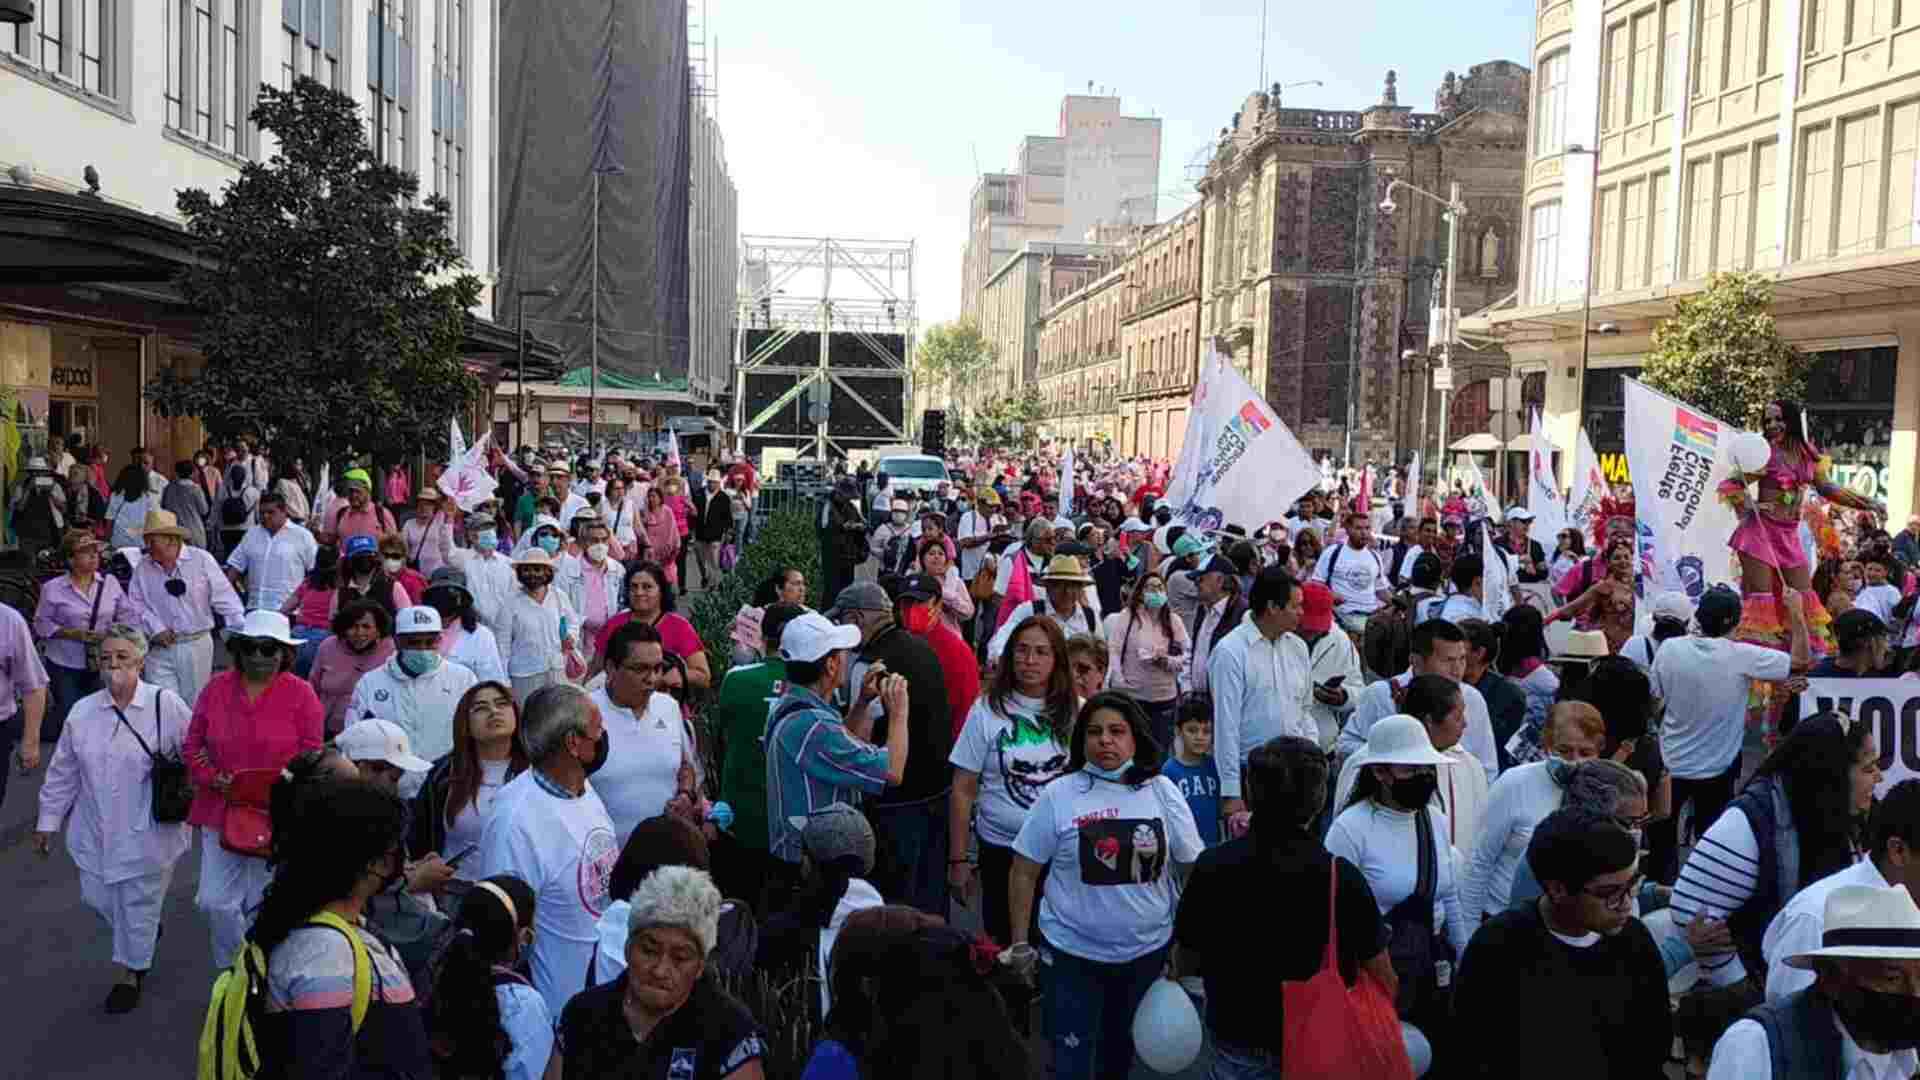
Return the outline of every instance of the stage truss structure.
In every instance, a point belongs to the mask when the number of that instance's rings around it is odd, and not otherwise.
[[[831,387],[830,394],[844,395],[872,416],[894,441],[907,442],[912,398],[911,365],[917,326],[913,241],[870,240],[743,234],[741,285],[735,343],[733,429],[740,444],[814,387]],[[834,334],[852,335],[878,359],[879,367],[857,370],[858,377],[896,379],[900,382],[902,422],[896,424],[841,376],[853,370],[829,368],[830,343]],[[795,384],[750,417],[746,415],[748,373],[795,376]],[[831,451],[848,456],[822,409],[810,439],[795,438],[803,456],[823,461]],[[798,337],[817,336],[817,365],[780,365],[772,361]],[[744,347],[750,329],[773,330],[750,354]],[[902,335],[906,347],[897,355],[879,335]]]

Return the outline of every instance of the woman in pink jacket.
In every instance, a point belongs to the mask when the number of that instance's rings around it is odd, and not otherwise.
[[[686,561],[690,547],[687,541],[690,531],[690,520],[692,513],[692,504],[685,492],[684,482],[678,475],[671,475],[663,483],[665,494],[665,504],[676,520],[678,547],[672,564],[675,574],[674,584],[684,588],[687,582]],[[657,554],[652,554],[655,561],[662,561]]]
[[[639,559],[655,562],[663,566],[671,566],[682,545],[679,523],[671,508],[666,504],[661,487],[656,485],[647,492],[645,509],[640,522],[640,539],[644,541],[644,548],[639,554]]]
[[[385,477],[384,492],[386,503],[396,518],[409,509],[412,499],[410,479],[406,470],[402,465],[397,463],[390,466]]]
[[[257,908],[271,875],[265,856],[234,852],[223,845],[223,832],[232,796],[245,800],[244,790],[264,771],[277,774],[295,754],[322,746],[323,708],[310,684],[291,673],[298,644],[285,615],[263,609],[249,612],[241,626],[227,639],[234,668],[214,675],[197,698],[183,750],[197,792],[187,821],[200,829],[201,863],[196,905],[209,919],[215,969],[226,969],[245,938],[253,909]]]

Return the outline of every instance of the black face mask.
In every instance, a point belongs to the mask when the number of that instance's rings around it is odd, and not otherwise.
[[[376,566],[374,557],[362,555],[351,558],[348,563],[349,572],[355,576],[366,576],[372,574]]]
[[[591,761],[581,763],[585,774],[590,777],[599,771],[607,762],[610,752],[610,739],[608,733],[604,731],[597,741],[594,756]]]
[[[1432,773],[1422,773],[1411,777],[1394,779],[1390,786],[1391,796],[1398,805],[1410,811],[1426,807],[1437,789],[1437,776]]]
[[[1833,1007],[1857,1042],[1873,1043],[1892,1051],[1914,1049],[1920,1045],[1920,1001],[1908,995],[1861,989],[1853,989],[1831,997]]]

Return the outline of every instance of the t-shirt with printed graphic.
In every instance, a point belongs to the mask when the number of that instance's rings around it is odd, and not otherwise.
[[[530,965],[533,984],[547,1002],[550,1012],[557,1016],[569,998],[584,987],[597,936],[597,924],[609,901],[608,879],[619,852],[613,822],[590,781],[580,797],[565,797],[536,769],[530,769],[508,783],[497,796],[477,855],[479,879],[513,873],[533,888],[537,897]]]
[[[1219,781],[1218,770],[1210,753],[1195,765],[1187,765],[1171,755],[1163,766],[1162,774],[1172,781],[1185,798],[1194,817],[1196,826],[1204,844],[1209,848],[1220,842]]]
[[[294,929],[269,955],[264,1022],[257,1033],[263,1043],[264,1060],[300,1063],[298,1075],[429,1076],[431,1061],[419,1003],[401,958],[365,926],[355,926],[370,964],[369,1007],[357,1034],[351,1022],[355,961],[352,945],[336,927],[303,925]]]
[[[1049,945],[1076,957],[1103,963],[1126,963],[1165,946],[1171,938],[1176,895],[1169,861],[1191,864],[1204,849],[1190,809],[1172,781],[1160,775],[1137,787],[1102,779],[1083,771],[1061,777],[1041,790],[1013,846],[1017,854],[1050,869],[1039,910],[1039,928]]]
[[[1043,700],[1015,693],[1007,698],[1007,716],[993,710],[985,693],[973,703],[949,759],[952,765],[979,775],[976,828],[981,840],[1000,847],[1011,847],[1040,791],[1066,770],[1070,754],[1041,719],[1045,707]]]

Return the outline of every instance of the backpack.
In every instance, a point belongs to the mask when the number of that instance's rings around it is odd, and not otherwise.
[[[257,944],[247,941],[229,968],[217,975],[198,1046],[197,1080],[250,1080],[264,1070],[256,1030],[266,1014],[267,955]],[[350,1015],[352,1032],[357,1036],[370,1006],[372,983],[372,963],[366,946],[355,929],[337,914],[323,910],[308,919],[305,925],[327,926],[346,936],[353,954],[353,977]]]
[[[1368,670],[1385,678],[1406,670],[1411,652],[1410,639],[1413,622],[1412,612],[1416,602],[1409,592],[1400,592],[1370,615],[1363,629],[1361,641],[1361,657]]]
[[[59,516],[53,505],[50,487],[40,487],[36,486],[13,518],[13,528],[20,537],[50,541],[58,535],[60,525]]]
[[[248,485],[247,466],[236,463],[228,469],[226,476],[226,488],[228,493],[222,502],[221,510],[223,522],[230,527],[240,527],[246,524],[249,512],[245,497],[240,493]]]

